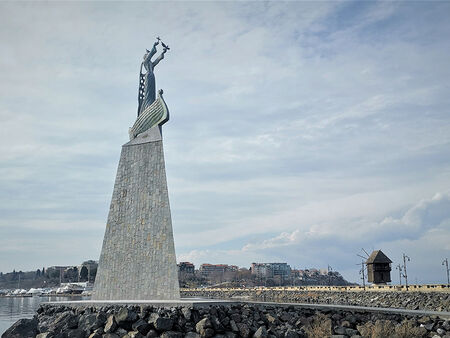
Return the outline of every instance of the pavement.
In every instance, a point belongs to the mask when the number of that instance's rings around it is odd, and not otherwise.
[[[292,303],[274,302],[265,302],[242,300],[227,300],[213,299],[191,298],[183,298],[178,300],[94,300],[72,301],[50,302],[44,304],[71,306],[74,307],[80,307],[91,306],[98,307],[116,305],[152,306],[161,307],[168,307],[187,306],[195,308],[203,307],[213,305],[223,305],[230,306],[236,304],[246,304],[266,306],[274,306],[287,307],[291,306],[303,308],[326,310],[341,310],[359,312],[369,312],[391,314],[397,314],[413,316],[438,316],[444,319],[450,319],[450,312],[443,311],[415,310],[396,308],[369,307],[331,304]]]

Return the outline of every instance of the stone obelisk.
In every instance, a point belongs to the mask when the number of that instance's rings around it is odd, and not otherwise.
[[[156,52],[157,41],[151,51],[147,51],[143,64],[148,72],[143,74],[141,65],[138,117],[130,131],[130,142],[123,145],[114,188],[92,299],[97,300],[172,300],[180,298],[176,261],[164,159],[161,127],[169,118],[168,110],[163,98],[161,90],[156,98],[153,69],[163,57],[168,48],[163,43],[164,51],[153,63],[151,58]]]

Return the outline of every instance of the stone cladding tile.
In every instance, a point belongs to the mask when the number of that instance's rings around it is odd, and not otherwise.
[[[172,227],[162,141],[156,141],[134,145],[123,146],[117,173],[99,264],[93,295],[93,300],[141,300],[162,299],[171,300],[180,298]]]

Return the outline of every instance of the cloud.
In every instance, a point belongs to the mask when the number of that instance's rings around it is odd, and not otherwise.
[[[350,2],[337,2],[159,3],[50,3],[46,4],[0,3],[2,58],[0,62],[2,98],[0,102],[0,229],[6,233],[0,246],[11,248],[9,242],[22,238],[21,251],[33,240],[33,234],[40,233],[39,244],[33,247],[33,258],[6,252],[0,260],[1,271],[52,265],[51,242],[81,231],[74,240],[83,242],[82,232],[92,235],[90,247],[81,248],[88,259],[98,257],[121,145],[127,141],[127,129],[133,122],[136,112],[137,73],[144,50],[158,33],[173,47],[156,70],[157,86],[164,89],[172,120],[164,126],[164,146],[176,247],[180,258],[246,264],[254,260],[287,260],[300,265],[334,265],[353,275],[354,253],[363,245],[427,239],[446,224],[450,173],[450,121],[448,115],[450,70],[448,66],[450,24],[447,19],[448,4]],[[66,257],[81,257],[78,245],[67,246]],[[442,196],[428,199],[440,190]],[[23,234],[13,236],[15,228]]]

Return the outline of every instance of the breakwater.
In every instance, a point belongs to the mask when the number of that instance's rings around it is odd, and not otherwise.
[[[22,337],[53,338],[59,337],[70,338],[119,338],[162,337],[166,338],[235,337],[287,337],[291,338],[312,337],[421,337],[445,337],[450,330],[450,322],[435,316],[416,316],[397,314],[369,313],[364,311],[353,311],[309,309],[304,307],[261,304],[230,303],[205,305],[198,307],[194,305],[165,307],[120,305],[90,306],[41,305],[33,319],[22,319],[16,323],[2,335],[2,338]]]
[[[203,289],[181,289],[181,297],[199,297],[217,299],[245,299],[257,301],[272,302],[285,302],[300,303],[323,304],[333,304],[359,306],[379,307],[390,308],[402,308],[414,310],[450,311],[450,292],[425,292],[411,291],[407,292],[395,291],[360,291],[354,292],[348,291],[312,290],[297,288],[253,288],[231,289]]]

